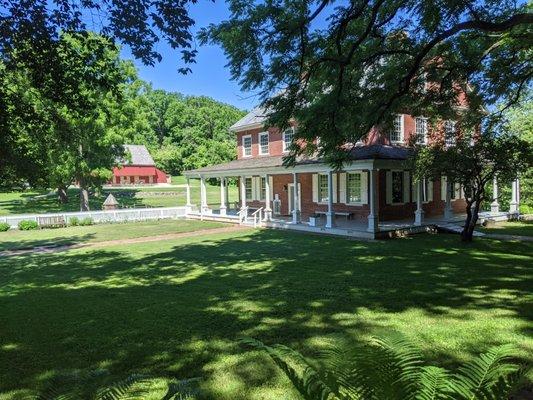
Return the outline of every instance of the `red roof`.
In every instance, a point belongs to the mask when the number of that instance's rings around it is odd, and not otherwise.
[[[113,172],[114,176],[155,176],[157,173],[155,167],[151,166],[123,166],[121,169],[114,167]]]

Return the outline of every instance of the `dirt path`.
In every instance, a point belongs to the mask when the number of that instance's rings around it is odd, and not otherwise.
[[[161,235],[140,237],[125,239],[110,240],[106,241],[89,243],[81,243],[69,245],[55,246],[41,246],[28,249],[0,251],[0,257],[4,257],[31,254],[35,254],[54,253],[68,250],[84,248],[101,248],[124,244],[130,244],[152,242],[183,238],[186,237],[195,237],[202,236],[206,234],[211,234],[224,233],[251,229],[251,228],[238,225],[229,226],[218,228],[206,229],[195,231],[165,234]]]

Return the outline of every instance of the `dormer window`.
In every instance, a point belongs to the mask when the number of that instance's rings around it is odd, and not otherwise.
[[[427,142],[428,127],[427,126],[427,118],[419,117],[418,116],[415,120],[416,143],[421,144],[426,144]]]
[[[444,124],[445,142],[446,146],[451,146],[455,145],[456,139],[456,122],[451,120],[447,120]]]
[[[263,132],[259,133],[259,154],[261,155],[265,155],[269,154],[269,133],[267,132]]]
[[[294,128],[292,127],[283,132],[283,151],[285,152],[289,151],[289,150],[294,138]]]
[[[252,154],[252,137],[251,135],[247,135],[242,137],[242,141],[243,157],[250,157]]]
[[[392,130],[391,130],[389,135],[391,143],[399,143],[403,142],[403,115],[399,114],[394,116]]]

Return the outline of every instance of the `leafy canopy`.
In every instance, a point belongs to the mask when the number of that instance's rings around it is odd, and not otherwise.
[[[478,124],[483,115],[482,105],[488,107],[499,101],[514,103],[532,76],[531,45],[533,39],[531,6],[511,0],[487,0],[479,1],[457,0],[444,1],[364,0],[339,1],[331,0],[271,0],[264,2],[230,0],[231,19],[204,29],[200,36],[203,41],[222,45],[228,58],[232,77],[240,82],[243,89],[257,92],[264,105],[270,110],[269,124],[285,128],[293,117],[298,123],[297,136],[310,142],[320,136],[319,154],[335,165],[342,164],[346,156],[341,145],[347,142],[355,143],[374,126],[390,124],[391,115],[400,112],[444,118],[455,117],[464,103],[460,103],[462,94],[467,92],[470,110],[462,126]],[[297,152],[317,150],[312,144],[302,149],[294,146],[290,163]],[[433,90],[425,90],[424,81],[432,83]]]

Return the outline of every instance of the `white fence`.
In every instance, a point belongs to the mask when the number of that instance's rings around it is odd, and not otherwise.
[[[34,214],[25,214],[0,216],[0,222],[6,222],[13,228],[17,228],[20,221],[27,220],[32,220],[38,222],[40,217],[62,217],[68,225],[71,218],[76,218],[80,219],[91,218],[96,223],[106,223],[165,219],[185,217],[190,210],[190,207],[168,207],[166,208],[125,209],[102,211],[70,212],[58,213]]]

